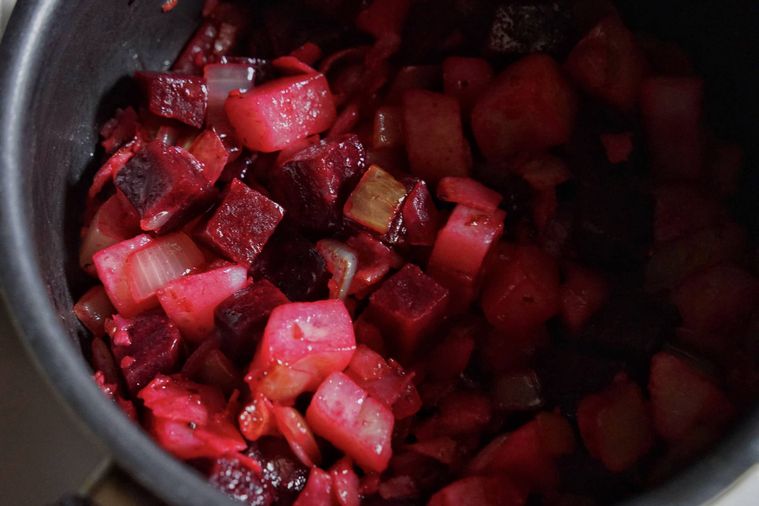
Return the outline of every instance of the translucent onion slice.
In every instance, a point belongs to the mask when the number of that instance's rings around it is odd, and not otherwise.
[[[354,190],[349,197],[344,207],[345,216],[379,235],[383,235],[387,233],[407,194],[407,189],[404,185],[378,166],[372,165],[363,176]]]
[[[194,271],[205,263],[205,258],[202,252],[186,234],[179,232],[158,238],[142,248],[130,254],[126,261],[126,276],[130,291],[135,301],[139,302],[150,299],[155,296],[156,291],[171,281]]]
[[[327,265],[327,270],[332,274],[332,278],[328,284],[331,298],[335,298],[344,299],[347,295],[357,270],[358,262],[357,254],[354,250],[343,243],[335,240],[328,239],[324,239],[317,242],[316,248],[319,253],[324,259]]]
[[[224,111],[224,104],[230,92],[234,90],[246,91],[253,86],[256,71],[254,65],[241,63],[229,63],[225,64],[209,64],[204,67],[204,74],[208,91],[207,124],[212,125],[226,122],[226,117]]]
[[[101,337],[104,333],[104,325],[105,319],[111,316],[116,311],[109,299],[102,285],[98,285],[87,291],[77,302],[74,306],[74,312],[77,317],[95,337]]]

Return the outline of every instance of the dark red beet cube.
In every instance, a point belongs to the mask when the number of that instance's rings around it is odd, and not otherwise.
[[[296,223],[304,228],[315,231],[327,231],[335,229],[340,222],[342,206],[353,187],[364,171],[366,164],[366,154],[363,146],[356,135],[346,135],[331,141],[321,143],[307,148],[294,155],[274,172],[271,184],[273,193]]]
[[[539,2],[522,0],[513,2],[500,2],[495,12],[487,40],[487,49],[493,53],[503,55],[525,54],[539,52],[553,53],[563,49],[572,31],[572,18],[571,9],[562,2]]]
[[[250,465],[247,458],[240,458],[230,455],[219,458],[214,462],[209,479],[210,483],[227,495],[243,503],[252,506],[268,506],[274,503],[277,494],[264,480],[257,470]]]
[[[143,230],[161,233],[181,225],[188,215],[207,199],[212,189],[202,174],[203,166],[190,154],[182,148],[164,145],[161,141],[153,141],[133,157],[114,177],[114,183],[138,212],[141,218],[140,225]]]
[[[153,312],[140,315],[131,320],[126,320],[116,315],[113,323],[116,328],[111,329],[112,350],[124,377],[129,391],[134,394],[147,384],[158,374],[164,374],[172,372],[177,368],[180,352],[181,335],[179,331],[166,315],[161,312]]]
[[[286,296],[274,285],[269,281],[264,279],[237,291],[218,305],[215,311],[215,319],[216,325],[220,332],[222,350],[230,356],[240,361],[245,361],[249,360],[255,345],[271,312],[275,307],[289,302]]]
[[[257,260],[253,270],[257,275],[267,279],[279,288],[290,301],[306,301],[327,298],[327,284],[330,278],[325,262],[316,249],[314,244],[300,234],[290,226],[280,226],[271,238],[264,250]]]
[[[154,72],[139,72],[134,75],[143,87],[147,96],[148,107],[151,112],[158,116],[177,120],[197,128],[202,128],[206,114],[208,95],[205,80],[201,77],[168,73]]]
[[[394,340],[393,344],[403,358],[410,358],[416,350],[421,340],[440,323],[445,315],[449,297],[449,292],[413,264],[407,264],[396,274],[384,282],[370,298],[369,311],[373,320],[388,338]]]
[[[228,193],[207,224],[204,231],[205,237],[220,251],[228,257],[240,263],[251,265],[260,253],[284,215],[284,210],[275,202],[235,178],[230,185]]]

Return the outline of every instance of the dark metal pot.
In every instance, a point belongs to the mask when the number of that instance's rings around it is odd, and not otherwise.
[[[74,188],[92,162],[98,127],[116,107],[128,101],[122,79],[135,70],[162,68],[172,61],[197,24],[200,0],[182,0],[170,15],[161,14],[158,0],[19,0],[0,50],[0,255],[0,271],[5,298],[30,353],[72,410],[108,445],[119,465],[158,496],[176,505],[236,504],[207,485],[200,475],[159,449],[145,433],[99,392],[78,346],[83,330],[71,311],[76,271],[77,203],[81,196]],[[757,37],[759,6],[756,2],[700,1],[638,1],[625,11],[634,26],[671,35],[693,51],[710,83],[709,94],[719,98],[711,119],[718,129],[742,142],[755,162],[759,95]],[[716,449],[664,486],[632,500],[631,504],[697,505],[715,496],[759,460],[759,411],[749,414]],[[755,236],[757,231],[759,171],[749,171],[736,207]]]

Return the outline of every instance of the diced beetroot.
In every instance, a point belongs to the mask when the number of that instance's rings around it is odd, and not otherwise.
[[[213,339],[209,339],[200,345],[187,360],[181,372],[194,380],[206,385],[211,385],[220,388],[225,394],[229,394],[241,386],[240,373],[231,361],[218,347],[218,343]]]
[[[255,441],[264,436],[269,435],[273,435],[278,433],[277,424],[273,412],[273,405],[263,394],[257,394],[249,403],[243,407],[238,416],[238,425],[243,436],[250,441]]]
[[[333,506],[332,477],[326,472],[316,467],[312,467],[305,487],[292,506]]]
[[[427,456],[447,465],[452,465],[459,456],[459,448],[456,440],[450,437],[444,436],[438,438],[420,441],[408,446],[409,449],[419,454]]]
[[[441,400],[438,412],[431,418],[419,423],[415,430],[415,434],[420,441],[445,436],[456,436],[469,433],[480,433],[490,421],[492,416],[492,408],[490,400],[486,395],[478,392],[455,391]]]
[[[151,413],[151,432],[162,447],[182,459],[189,459],[203,457],[219,457],[244,450],[247,446],[225,412],[225,403],[221,392],[211,387],[194,383],[178,377],[170,377],[159,375],[150,384],[140,391],[139,396],[144,402],[146,407]]]
[[[128,240],[123,241],[97,252],[92,258],[99,278],[110,300],[121,315],[129,318],[153,306],[152,301],[137,302],[131,294],[125,268],[127,258],[132,252],[152,242],[149,236],[143,234]]]
[[[139,152],[143,149],[144,142],[139,138],[135,137],[132,141],[118,149],[98,170],[93,177],[93,181],[87,193],[87,203],[88,209],[87,214],[89,214],[89,209],[93,207],[97,197],[106,185],[112,182],[116,174]]]
[[[132,106],[122,109],[118,109],[113,117],[104,124],[99,133],[102,139],[101,144],[107,153],[111,154],[134,138],[138,130],[138,115]]]
[[[652,358],[648,387],[652,403],[654,427],[658,435],[668,440],[673,441],[682,439],[695,428],[700,425],[708,427],[720,428],[731,419],[734,413],[734,408],[721,390],[684,360],[670,353],[660,352]]]
[[[422,180],[417,180],[408,194],[401,209],[401,213],[405,230],[405,239],[411,246],[430,246],[434,244],[440,219],[438,211],[432,199],[426,183]]]
[[[587,396],[581,401],[577,411],[578,424],[585,444],[590,454],[602,461],[606,468],[613,472],[620,472],[629,468],[650,450],[654,442],[654,436],[649,408],[639,387],[627,379],[623,379],[614,383],[600,393]]]
[[[571,76],[587,93],[602,100],[607,103],[624,111],[631,111],[637,102],[641,83],[646,66],[644,55],[637,45],[634,36],[616,15],[611,15],[602,20],[577,44],[568,57],[567,68]]]
[[[264,335],[246,378],[253,392],[261,392],[273,401],[291,401],[301,393],[315,390],[326,376],[335,371],[340,371],[348,365],[355,350],[355,340],[351,318],[342,302],[337,299],[311,303],[292,303],[279,306],[273,310],[265,329]]]
[[[527,491],[511,482],[508,478],[500,477],[481,477],[477,476],[460,479],[448,485],[430,498],[427,506],[521,506],[525,504],[527,499]]]
[[[115,321],[111,324],[107,324],[106,329],[111,337],[112,351],[120,367],[130,393],[135,394],[159,374],[166,374],[175,371],[179,362],[181,336],[178,330],[163,313],[144,313],[131,320],[124,320],[117,316]],[[119,338],[116,332],[121,332],[123,337]]]
[[[356,20],[356,24],[359,29],[377,38],[387,34],[400,34],[407,15],[409,10],[410,0],[372,0],[369,6],[358,14]]]
[[[634,148],[633,139],[633,134],[630,132],[623,132],[621,133],[611,133],[601,134],[600,138],[606,154],[607,160],[613,164],[617,164],[629,161]]]
[[[488,213],[494,212],[498,207],[503,198],[501,194],[470,178],[456,177],[445,177],[439,181],[437,188],[437,197],[441,200],[458,204],[462,204],[470,208]]]
[[[705,194],[696,187],[688,185],[663,185],[654,190],[656,201],[654,229],[654,237],[657,242],[664,242],[676,239],[704,228],[719,225],[725,217],[724,212],[717,200]]]
[[[432,183],[446,176],[468,176],[472,165],[472,159],[469,145],[463,134],[460,108],[457,99],[440,94],[421,90],[408,90],[403,95],[403,126],[407,151],[412,173]]]
[[[385,336],[390,339],[402,358],[409,358],[414,354],[424,337],[438,326],[445,315],[449,295],[448,290],[438,284],[413,264],[407,264],[397,273],[387,280],[371,295],[368,310],[373,322],[377,324]]]
[[[355,251],[358,260],[358,264],[349,293],[361,297],[372,287],[379,282],[389,273],[390,269],[399,267],[402,263],[401,257],[387,246],[367,233],[361,232],[347,239],[347,245]]]
[[[93,254],[107,247],[135,236],[140,232],[139,219],[133,208],[128,204],[123,203],[121,198],[117,195],[112,195],[100,206],[87,226],[80,250],[79,261],[81,267],[88,272],[94,273]]]
[[[556,62],[547,55],[536,54],[525,57],[510,66],[498,76],[478,100],[472,111],[472,129],[480,149],[487,159],[501,159],[519,152],[537,151],[566,143],[572,131],[577,105],[576,95],[562,74]]]
[[[247,268],[243,266],[231,266],[217,268],[204,273],[196,274],[177,279],[169,283],[159,290],[157,294],[161,305],[168,316],[188,339],[196,342],[208,336],[214,330],[214,311],[220,303],[247,284]]]
[[[437,236],[430,258],[428,267],[431,272],[438,270],[449,270],[474,278],[479,274],[484,260],[492,245],[499,240],[503,232],[503,225],[506,214],[500,210],[490,212],[474,209],[460,204],[455,207],[446,224]]]
[[[560,311],[563,322],[571,332],[576,333],[582,329],[593,314],[601,308],[607,299],[609,290],[607,282],[600,274],[575,264],[568,264],[565,269],[565,279],[560,288]]]
[[[345,299],[352,284],[358,265],[358,260],[356,252],[350,247],[343,243],[332,239],[323,239],[317,242],[316,249],[325,261],[328,270],[332,276],[328,284],[331,298]]]
[[[222,140],[214,129],[206,130],[197,137],[188,151],[203,165],[202,174],[211,186],[217,181],[229,159],[229,154]]]
[[[695,180],[701,178],[703,166],[701,121],[703,112],[703,81],[698,78],[657,77],[645,79],[642,85],[640,103],[642,120],[648,148],[651,157],[652,171],[657,178],[669,180]]]
[[[305,420],[297,410],[291,407],[281,406],[275,404],[272,409],[272,413],[276,422],[278,430],[284,436],[293,452],[303,464],[310,467],[321,463],[321,453],[312,433]]]
[[[338,115],[333,125],[330,129],[326,137],[328,139],[333,139],[349,133],[355,130],[358,123],[361,118],[361,112],[359,108],[359,104],[355,102],[351,102],[346,105]]]
[[[211,187],[203,176],[203,165],[189,153],[182,148],[164,145],[161,141],[153,141],[132,158],[114,177],[114,183],[140,214],[140,225],[143,230],[161,233],[182,224],[189,214],[205,201],[211,191]]]
[[[543,404],[540,381],[535,371],[530,369],[511,371],[497,378],[493,386],[492,395],[493,402],[496,409],[508,411],[531,411],[541,407]]]
[[[718,333],[728,338],[744,328],[756,306],[756,298],[759,293],[759,282],[749,273],[740,268],[727,265],[718,265],[687,278],[672,295],[672,300],[679,310],[684,328],[700,333]]]
[[[325,438],[348,455],[366,471],[383,472],[387,466],[392,453],[391,440],[394,419],[392,413],[380,402],[370,397],[346,375],[340,372],[334,372],[324,381],[314,395],[306,413],[306,419],[314,432]]]
[[[408,499],[419,495],[418,487],[411,476],[401,475],[384,480],[379,485],[378,490],[379,496],[388,501]]]
[[[515,331],[537,327],[559,312],[560,305],[558,268],[554,259],[537,247],[526,245],[514,247],[508,255],[497,257],[495,268],[485,281],[482,299],[482,308],[489,322],[496,327],[505,331]]]
[[[92,376],[95,382],[102,392],[124,411],[125,414],[133,421],[137,423],[138,419],[136,408],[132,402],[125,399],[119,394],[117,384],[111,383],[107,383],[105,375],[102,371],[98,371]]]
[[[284,216],[284,210],[278,204],[239,180],[235,178],[230,185],[228,193],[211,218],[205,228],[204,234],[213,245],[228,257],[242,264],[252,264],[261,252],[277,226]]]
[[[442,64],[444,90],[446,94],[454,97],[459,101],[462,111],[469,113],[477,99],[487,87],[494,77],[492,66],[484,58],[458,57],[447,57]]]
[[[470,463],[468,471],[472,474],[505,474],[529,486],[543,490],[555,487],[558,483],[556,457],[571,453],[574,447],[574,435],[571,427],[562,416],[551,413],[540,413],[536,419],[522,426],[513,432],[496,438],[482,450]]]
[[[320,139],[319,135],[313,135],[293,142],[279,152],[276,158],[274,165],[276,167],[282,166],[285,163],[296,154],[310,147],[320,143]]]
[[[215,323],[220,332],[221,340],[221,348],[231,357],[239,361],[245,361],[249,359],[256,343],[260,337],[271,312],[276,307],[289,302],[286,296],[275,286],[267,280],[261,280],[237,291],[219,303],[215,310]]]
[[[308,301],[326,298],[328,290],[327,286],[330,275],[326,268],[326,263],[316,250],[315,245],[301,235],[293,227],[282,224],[271,238],[255,265],[254,272],[270,281],[275,285],[292,301]],[[297,258],[298,262],[293,262],[292,258]]]
[[[373,128],[373,141],[372,145],[374,149],[395,148],[403,146],[405,139],[403,133],[403,120],[401,108],[396,106],[382,106],[375,112]]]
[[[344,215],[351,220],[363,226],[378,235],[382,236],[388,233],[399,211],[407,193],[407,187],[376,165],[372,165],[365,172],[345,203],[343,210]]]
[[[74,306],[73,311],[77,317],[92,334],[95,337],[102,337],[104,333],[104,320],[116,312],[104,289],[100,284],[88,290],[77,302]]]
[[[150,112],[158,116],[177,120],[197,128],[202,128],[205,118],[208,100],[208,92],[204,78],[195,76],[166,73],[141,71],[136,73],[135,77],[144,89],[147,96],[147,102]]]
[[[343,458],[334,465],[330,470],[333,483],[333,497],[339,506],[360,506],[361,502],[361,498],[359,490],[359,478],[354,469],[349,459]]]
[[[160,237],[137,249],[126,258],[123,274],[126,280],[131,295],[137,303],[144,303],[153,306],[157,305],[156,292],[165,286],[171,281],[196,271],[207,262],[202,252],[187,235],[182,232],[177,232],[172,234]]]
[[[372,323],[362,314],[354,323],[354,329],[357,344],[362,344],[376,353],[385,354],[386,349],[383,337],[378,327]]]
[[[258,467],[251,464],[252,459],[236,454],[231,454],[215,459],[210,473],[209,482],[224,493],[244,504],[255,506],[269,506],[275,502],[275,491],[265,483]]]
[[[333,140],[309,147],[293,156],[272,174],[272,191],[293,219],[303,227],[316,231],[328,231],[334,229],[340,223],[342,207],[353,186],[361,176],[365,168],[366,155],[363,147],[356,135],[346,135]]]
[[[321,74],[315,73],[278,78],[243,93],[232,91],[225,104],[225,110],[230,122],[245,146],[253,151],[272,152],[280,150],[295,140],[326,131],[334,122],[336,114],[335,107],[326,78]]]

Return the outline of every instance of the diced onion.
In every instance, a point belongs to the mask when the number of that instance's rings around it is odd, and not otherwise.
[[[406,187],[392,176],[374,164],[367,170],[350,196],[344,207],[344,214],[352,220],[381,235],[387,233],[395,216],[407,194]]]
[[[224,104],[230,92],[234,90],[246,91],[253,86],[255,75],[255,66],[239,63],[228,63],[226,64],[209,64],[204,67],[204,75],[208,93],[207,122],[211,125],[226,121],[224,110]]]
[[[330,289],[330,297],[344,299],[347,295],[357,269],[358,261],[357,256],[354,250],[346,245],[338,241],[329,239],[324,239],[317,242],[317,250],[324,259],[328,269],[332,275],[332,279],[329,285]]]
[[[126,263],[127,277],[131,294],[137,302],[151,298],[157,290],[163,287],[172,280],[188,274],[201,266],[205,263],[205,258],[202,252],[186,234],[180,233],[165,236],[134,252],[128,257]]]

